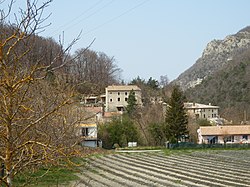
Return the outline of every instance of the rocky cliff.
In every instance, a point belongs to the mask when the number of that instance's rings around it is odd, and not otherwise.
[[[198,59],[194,65],[180,75],[176,80],[172,81],[172,83],[178,84],[185,90],[190,87],[194,87],[199,84],[205,79],[209,76],[218,71],[222,69],[230,63],[234,58],[240,54],[245,52],[246,50],[250,48],[250,26],[241,30],[237,33],[233,35],[229,35],[222,40],[213,40],[207,44],[205,49],[202,54],[201,58]]]

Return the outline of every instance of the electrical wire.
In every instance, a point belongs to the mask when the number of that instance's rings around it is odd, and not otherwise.
[[[88,12],[94,8],[104,0],[99,0],[99,1],[89,8],[76,17],[72,19],[66,23],[62,25],[55,30],[57,30],[61,29],[61,28],[66,26],[70,24],[72,24],[72,22],[78,19],[82,16],[86,14]]]
[[[105,4],[101,7],[92,13],[81,19],[75,23],[72,22],[74,22],[87,13],[91,10],[93,9],[103,1],[104,0],[101,0],[99,1],[85,11],[78,16],[73,19],[65,24],[56,29],[54,33],[53,31],[53,36],[57,35],[59,30],[60,31],[61,30],[66,31],[77,25],[98,13],[99,12],[104,9],[108,6],[114,2],[114,0],[112,0]],[[64,27],[66,27],[65,29],[61,29]],[[55,34],[56,32],[57,34]]]
[[[125,15],[138,8],[145,4],[145,3],[149,1],[150,0],[144,0],[144,1],[127,10],[120,14],[121,15],[116,16],[105,22],[104,23],[97,26],[92,29],[91,29],[88,31],[82,34],[85,35],[86,35],[96,30],[97,30],[102,27],[116,20]]]

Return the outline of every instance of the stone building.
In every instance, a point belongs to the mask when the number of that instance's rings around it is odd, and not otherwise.
[[[105,95],[106,95],[105,107],[105,111],[108,112],[124,111],[128,103],[127,103],[129,95],[129,93],[133,90],[134,94],[135,92],[135,96],[138,105],[142,105],[141,93],[141,89],[138,86],[134,85],[111,85],[113,86],[108,86],[105,91],[106,91]]]
[[[209,119],[214,118],[218,118],[219,116],[219,106],[212,106],[210,102],[208,105],[196,103],[184,103],[184,107],[186,108],[188,114],[191,116],[198,118]]]

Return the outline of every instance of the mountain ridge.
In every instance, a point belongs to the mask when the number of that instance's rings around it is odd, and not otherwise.
[[[174,84],[178,84],[182,87],[189,102],[210,103],[220,106],[220,115],[235,124],[250,123],[250,27],[246,27],[235,34],[227,36],[222,40],[213,40],[207,44],[207,46],[204,50],[201,58],[199,58],[193,66],[181,74]]]
[[[188,69],[179,75],[177,79],[174,80],[170,83],[180,85],[183,90],[194,87],[199,84],[209,76],[218,71],[222,69],[227,65],[233,60],[235,56],[237,56],[245,51],[250,48],[250,26],[249,26],[242,29],[235,34],[226,36],[225,38],[221,40],[215,39],[209,42],[206,47],[203,51],[202,56]]]

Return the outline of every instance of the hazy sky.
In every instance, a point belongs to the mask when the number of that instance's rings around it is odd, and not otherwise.
[[[158,80],[161,75],[167,75],[170,80],[177,78],[179,74],[190,67],[201,55],[208,42],[214,39],[222,39],[229,34],[233,34],[250,24],[250,0],[69,0],[54,0],[47,9],[46,13],[51,12],[52,14],[47,21],[52,23],[42,35],[45,36],[50,36],[54,38],[58,41],[58,36],[64,32],[65,43],[68,43],[82,31],[81,38],[74,47],[72,53],[77,49],[84,48],[95,38],[97,38],[90,49],[106,53],[110,57],[114,56],[117,64],[123,71],[122,78],[128,81],[139,76],[147,80],[151,77]]]

